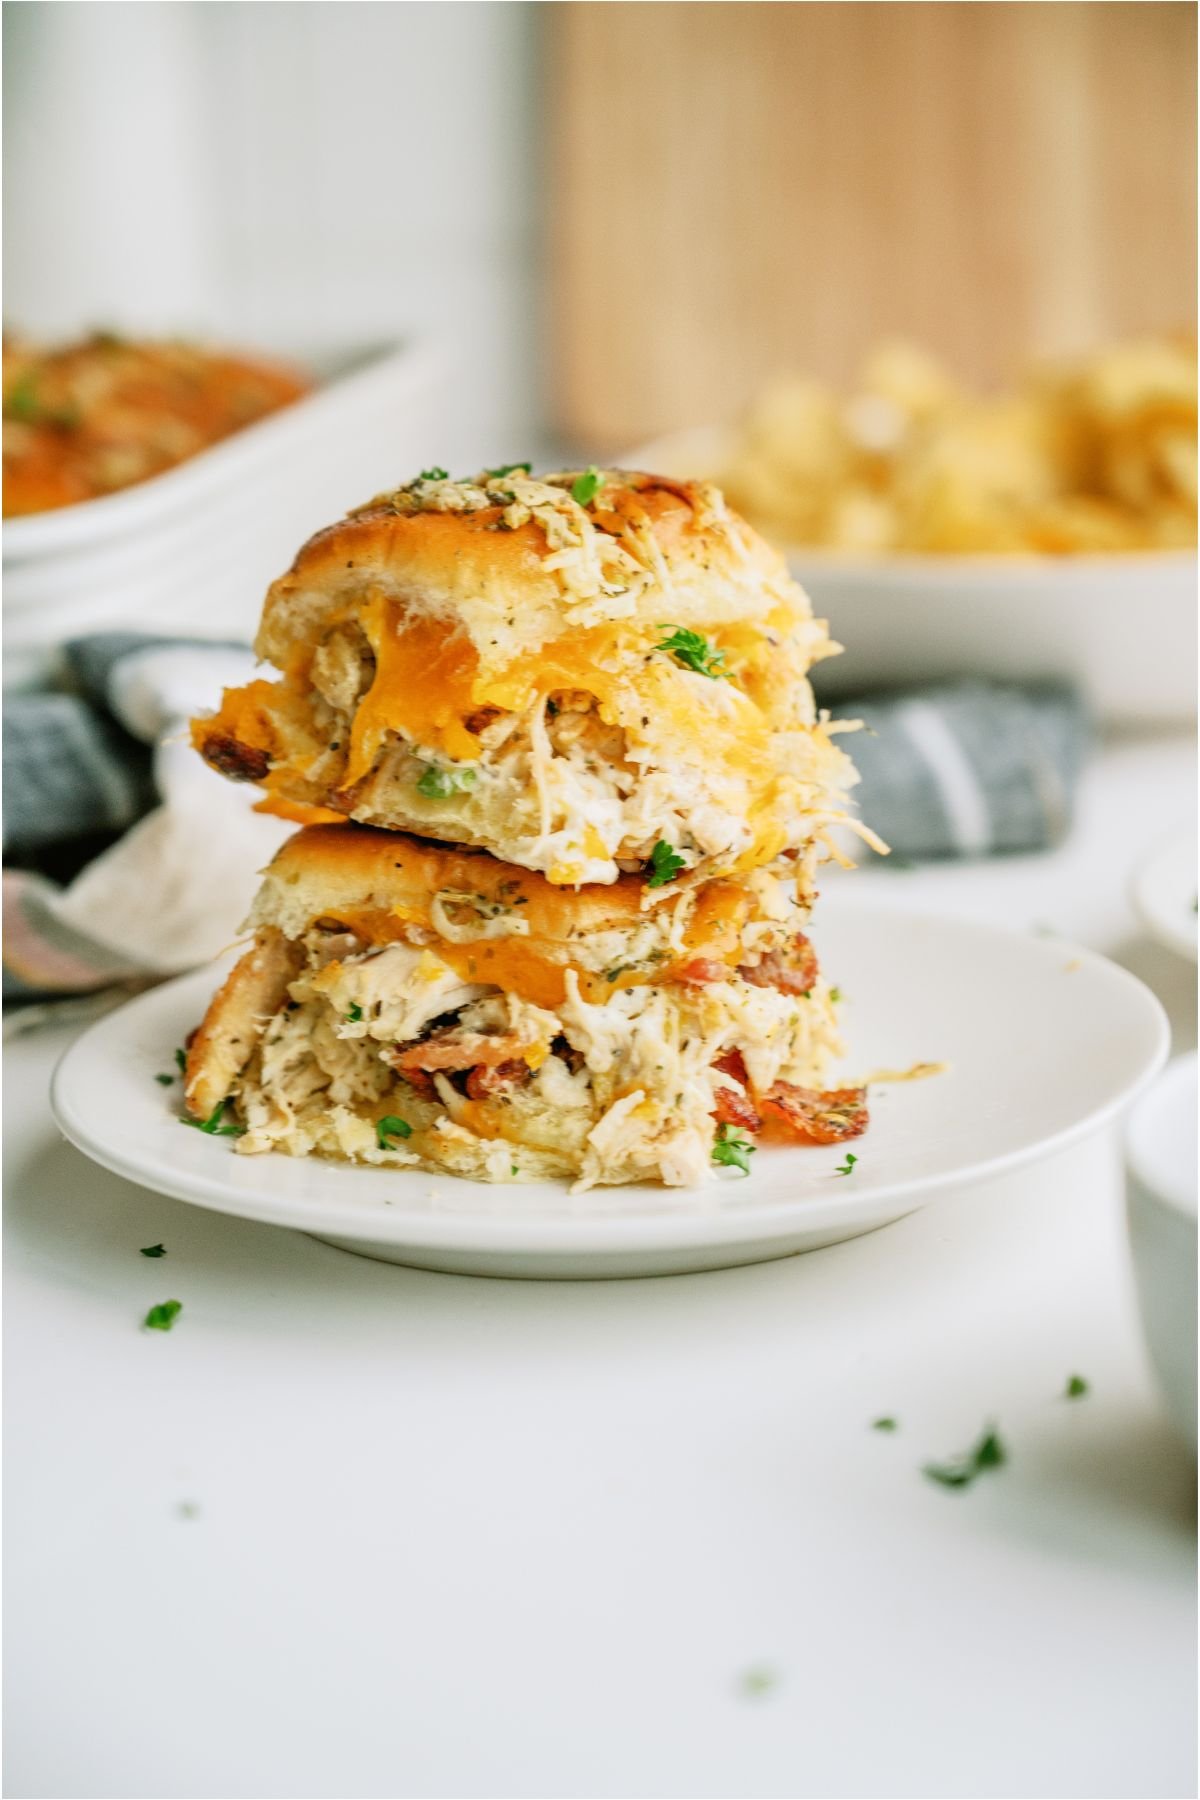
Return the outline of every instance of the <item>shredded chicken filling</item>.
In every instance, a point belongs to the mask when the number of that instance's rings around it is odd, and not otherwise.
[[[839,1047],[829,994],[816,972],[802,995],[717,964],[667,985],[614,986],[601,1000],[587,998],[578,972],[566,970],[562,1003],[547,1008],[490,984],[466,980],[431,947],[401,942],[371,948],[347,931],[313,927],[305,937],[306,965],[286,986],[286,999],[269,1018],[232,1095],[247,1130],[237,1145],[242,1154],[271,1150],[443,1167],[484,1161],[493,1180],[522,1175],[572,1175],[580,1188],[645,1178],[691,1186],[707,1177],[716,1128],[731,1118],[755,1115],[754,1095],[768,1096],[786,1083],[810,1091]],[[399,1118],[408,1135],[388,1134],[380,1122]]]

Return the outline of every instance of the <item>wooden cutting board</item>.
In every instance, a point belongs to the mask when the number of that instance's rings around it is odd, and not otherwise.
[[[846,379],[866,345],[883,335],[906,335],[943,353],[965,376],[994,382],[1035,353],[1074,350],[1116,334],[1189,324],[1194,317],[1196,249],[1195,8],[1190,4],[636,4],[587,2],[545,7],[552,347],[551,409],[560,432],[597,453],[620,450],[661,431],[731,416],[763,378],[784,367]]]

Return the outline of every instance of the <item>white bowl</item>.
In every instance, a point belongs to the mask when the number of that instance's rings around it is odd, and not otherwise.
[[[813,683],[822,698],[862,692],[872,687],[977,675],[1022,681],[1058,679],[1078,687],[1097,717],[1108,722],[1139,723],[1190,720],[1196,716],[1197,558],[1191,551],[1075,556],[924,556],[893,553],[875,558],[790,546],[787,562],[846,653],[817,667]],[[697,476],[721,469],[731,440],[728,432],[707,428],[663,438],[629,455],[628,465]]]
[[[5,685],[32,685],[49,671],[62,641],[86,632],[125,629],[249,640],[254,634],[264,591],[313,530],[418,468],[435,438],[444,358],[429,346],[388,346],[300,356],[294,360],[316,373],[319,385],[304,399],[248,427],[173,469],[120,492],[77,505],[7,521],[3,533]]]
[[[1126,1131],[1127,1219],[1143,1333],[1171,1415],[1195,1454],[1197,1443],[1197,1056],[1193,1053],[1172,1063],[1133,1109]]]
[[[1193,823],[1184,821],[1137,871],[1131,886],[1131,900],[1141,922],[1151,937],[1178,955],[1194,963],[1200,960],[1197,907],[1198,873],[1197,834]]]

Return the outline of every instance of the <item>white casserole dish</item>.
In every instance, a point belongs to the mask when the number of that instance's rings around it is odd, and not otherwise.
[[[874,687],[974,675],[1022,681],[1064,678],[1077,686],[1099,720],[1112,723],[1184,722],[1196,717],[1197,559],[1192,551],[1061,557],[898,555],[868,558],[792,546],[787,563],[847,653],[818,666],[813,679],[819,696],[834,698]],[[721,468],[731,439],[726,431],[706,428],[662,438],[630,454],[627,465],[701,477]]]
[[[436,347],[418,344],[347,349],[290,358],[317,377],[318,386],[306,397],[144,483],[83,504],[5,521],[3,534],[5,686],[27,686],[46,676],[63,641],[90,631],[124,629],[251,640],[265,590],[312,531],[417,471],[437,440],[437,417],[447,363]]]

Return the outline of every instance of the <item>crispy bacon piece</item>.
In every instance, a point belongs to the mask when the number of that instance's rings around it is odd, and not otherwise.
[[[531,1079],[531,1070],[525,1062],[520,1060],[512,1060],[493,1066],[481,1064],[472,1069],[467,1077],[466,1090],[468,1098],[472,1100],[483,1100],[524,1085]]]
[[[805,995],[811,990],[818,978],[819,970],[816,954],[808,938],[803,933],[797,933],[786,950],[771,950],[757,964],[739,967],[738,972],[743,979],[753,985],[774,988],[786,994]]]
[[[247,745],[230,735],[210,733],[203,740],[202,755],[211,766],[230,779],[242,781],[262,781],[269,772],[269,758],[264,750]]]
[[[437,1100],[438,1096],[432,1075],[425,1071],[414,1068],[405,1068],[402,1072],[405,1080],[421,1097],[433,1101]]]
[[[728,965],[715,959],[698,957],[676,968],[673,972],[675,981],[688,984],[703,984],[729,980],[733,972]]]
[[[757,1133],[761,1128],[762,1120],[748,1094],[730,1087],[722,1086],[716,1089],[714,1096],[714,1115],[718,1123],[732,1125]]]
[[[755,1132],[761,1129],[762,1120],[748,1091],[745,1066],[741,1053],[735,1050],[722,1054],[712,1065],[715,1070],[729,1075],[743,1086],[739,1089],[723,1085],[716,1088],[714,1096],[714,1116],[719,1124],[730,1124]]]
[[[781,1120],[790,1132],[803,1141],[816,1144],[835,1144],[860,1136],[868,1127],[867,1089],[858,1087],[824,1091],[805,1088],[779,1080],[758,1102],[769,1117]]]
[[[744,1087],[748,1086],[748,1079],[743,1057],[740,1051],[731,1049],[714,1060],[712,1067],[719,1072],[730,1075]]]

